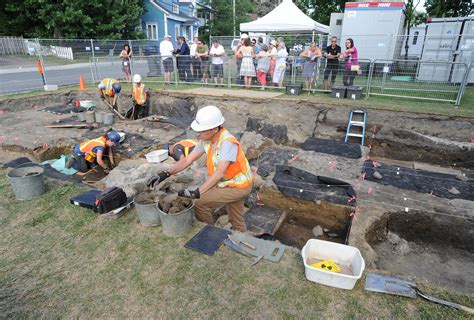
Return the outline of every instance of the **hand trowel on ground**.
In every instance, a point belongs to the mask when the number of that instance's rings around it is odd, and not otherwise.
[[[414,298],[418,295],[429,301],[447,306],[473,314],[474,314],[474,309],[458,304],[436,298],[425,294],[419,289],[417,287],[415,282],[398,276],[384,275],[372,273],[368,273],[366,276],[365,289],[369,291],[391,294]]]

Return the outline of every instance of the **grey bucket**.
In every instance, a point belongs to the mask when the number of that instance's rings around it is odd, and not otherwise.
[[[158,210],[164,234],[168,236],[175,237],[181,236],[187,234],[191,230],[193,222],[194,212],[194,201],[190,207],[176,214],[171,214],[164,213],[159,207],[156,203],[156,210]]]
[[[143,226],[149,227],[153,226],[157,226],[161,225],[160,214],[157,209],[157,204],[154,203],[150,204],[140,204],[139,201],[135,200],[134,202],[137,210],[140,222]]]
[[[95,121],[99,123],[102,123],[103,121],[103,113],[96,111],[95,114]]]
[[[93,111],[86,111],[85,113],[85,117],[86,123],[91,123],[95,122],[95,112]]]
[[[46,192],[46,186],[43,178],[44,168],[39,165],[32,163],[25,163],[8,172],[7,177],[14,192],[17,200],[28,200],[39,197]]]
[[[107,113],[103,114],[103,124],[108,125],[114,124],[113,123],[114,117],[112,113]]]

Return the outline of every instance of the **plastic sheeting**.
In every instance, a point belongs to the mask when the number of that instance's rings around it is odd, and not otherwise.
[[[333,203],[354,206],[356,201],[348,201],[355,196],[355,192],[351,185],[346,182],[328,177],[320,176],[316,176],[310,173],[293,167],[282,165],[277,165],[275,175],[273,179],[278,188],[285,196],[308,200],[308,201],[323,200]]]
[[[358,159],[362,157],[361,146],[357,144],[350,144],[345,142],[334,140],[330,140],[314,138],[309,138],[301,145],[301,149],[308,151],[312,151],[334,155],[346,157],[347,158]]]
[[[462,199],[474,201],[474,180],[464,181],[460,181],[453,175],[422,170],[418,170],[404,167],[383,164],[378,161],[376,170],[383,176],[381,180],[372,177],[375,171],[372,160],[366,160],[362,171],[366,173],[365,179],[385,185],[391,185],[398,188],[415,191],[421,193],[431,194],[435,196],[450,199]]]

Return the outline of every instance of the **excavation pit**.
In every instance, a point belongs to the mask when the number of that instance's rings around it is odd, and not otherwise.
[[[406,212],[402,211],[388,213],[371,226],[366,236],[367,241],[373,248],[377,254],[376,267],[391,272],[419,278],[424,278],[432,283],[450,288],[456,291],[468,294],[474,294],[474,281],[472,275],[474,268],[474,261],[472,257],[474,253],[474,223],[470,220],[457,217],[434,215],[427,212],[419,211]]]

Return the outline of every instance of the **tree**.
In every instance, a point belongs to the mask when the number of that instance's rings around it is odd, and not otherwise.
[[[473,0],[426,0],[425,6],[427,14],[431,17],[452,17],[467,16],[471,14],[473,9]]]
[[[14,35],[22,35],[28,37],[61,38],[103,38],[114,39],[143,37],[142,31],[135,29],[140,23],[140,18],[145,11],[143,0],[67,0],[24,0],[19,5],[16,1],[8,0],[0,16],[4,15],[10,18],[6,20],[6,29]]]
[[[295,3],[300,9],[308,15],[314,20],[320,23],[324,24],[329,25],[331,13],[336,12],[343,12],[344,10],[345,3],[350,1],[342,0],[296,0]]]
[[[212,0],[212,7],[214,11],[214,16],[211,25],[210,31],[213,36],[220,35],[226,36],[233,35],[233,13],[232,0]],[[236,14],[235,19],[237,32],[238,32],[240,23],[242,23],[250,21],[250,14],[254,11],[254,6],[251,0],[235,0],[236,8]]]

